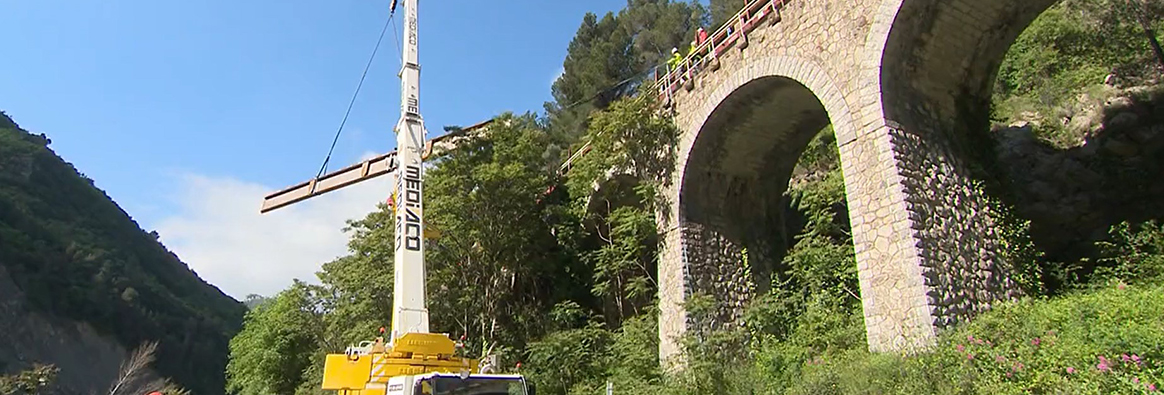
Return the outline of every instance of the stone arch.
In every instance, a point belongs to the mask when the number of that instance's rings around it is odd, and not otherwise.
[[[702,105],[679,116],[677,120],[684,136],[679,148],[679,162],[683,163],[690,153],[699,129],[729,96],[748,83],[764,77],[781,77],[794,81],[813,92],[833,121],[834,129],[838,134],[853,135],[855,130],[854,118],[845,97],[827,69],[816,63],[799,57],[778,55],[763,57],[753,63],[733,69],[727,79],[713,90],[711,94],[699,101]]]
[[[677,121],[682,132],[674,181],[676,203],[672,205],[671,217],[677,220],[678,232],[673,232],[667,242],[682,250],[681,267],[666,269],[676,273],[660,273],[660,288],[668,276],[683,292],[678,295],[661,294],[661,355],[674,355],[674,337],[688,327],[729,326],[739,321],[742,306],[754,293],[766,291],[772,272],[790,245],[775,245],[789,236],[783,234],[784,193],[794,166],[811,139],[831,123],[838,136],[855,134],[853,116],[843,94],[826,68],[803,58],[773,55],[724,71],[730,73],[709,94],[698,101],[700,107],[680,112]],[[719,300],[721,306],[707,322],[694,322],[683,309],[670,308],[696,293],[703,293]],[[740,266],[743,248],[747,248],[750,269]]]
[[[861,130],[838,144],[882,152],[889,169],[884,176],[884,196],[874,196],[870,201],[904,215],[903,228],[887,242],[898,245],[896,257],[887,256],[876,247],[862,255],[862,246],[879,243],[869,239],[868,224],[854,224],[855,242],[858,246],[858,261],[887,263],[900,279],[894,290],[912,301],[910,311],[887,314],[896,318],[871,322],[869,310],[882,310],[883,301],[864,300],[870,347],[874,351],[909,349],[931,345],[937,329],[968,319],[999,301],[1022,293],[1010,278],[1011,268],[1001,259],[998,228],[982,190],[971,186],[985,175],[971,171],[974,164],[980,164],[986,137],[982,132],[987,129],[991,89],[1002,58],[1017,36],[1055,0],[1010,1],[1006,0],[880,0],[866,39],[861,67]],[[866,269],[862,269],[862,292],[866,292]]]
[[[935,130],[957,132],[985,128],[994,81],[1002,59],[1011,45],[1033,20],[1058,0],[883,0],[866,43],[866,51],[877,56],[879,74],[867,76],[878,83],[881,93],[876,99],[885,118],[907,130]]]
[[[1045,150],[1079,160],[1034,163],[1018,171],[994,162],[1005,162],[990,140],[989,109],[1000,65],[1015,40],[1057,0],[880,0],[880,10],[866,41],[866,52],[881,65],[864,78],[877,83],[874,110],[885,120],[885,133],[893,144],[918,147],[935,154],[925,158],[903,158],[928,161],[927,171],[946,179],[945,185],[959,185],[971,180],[984,181],[994,198],[1011,198],[1018,214],[1031,221],[1031,235],[1052,261],[1070,261],[1088,255],[1088,245],[1109,226],[1124,220],[1143,220],[1162,215],[1160,210],[1110,211],[1106,208],[1128,206],[1133,199],[1123,196],[1124,190],[1115,192],[1087,183],[1075,183],[1074,179],[1110,180],[1112,173],[1096,173],[1090,165],[1103,161],[1104,153],[1082,149]],[[917,229],[938,237],[920,252],[925,260],[951,256],[965,268],[975,264],[997,265],[989,240],[978,240],[975,251],[967,251],[966,245],[954,245],[959,235],[993,228],[989,218],[964,212],[955,231],[944,230],[943,220],[911,206],[910,213],[920,218]],[[983,195],[964,191],[938,193],[942,189],[905,185],[907,192],[926,200],[946,202],[944,209],[957,213],[952,202],[962,201],[981,210]],[[958,321],[988,307],[997,294],[961,298],[969,311],[935,311],[936,322]],[[1159,193],[1122,180],[1108,184],[1126,185],[1127,196],[1136,196],[1143,200],[1158,198]],[[1104,126],[1104,131],[1087,142],[1094,151],[1100,142],[1118,139],[1125,131]],[[1068,178],[1054,175],[1059,172],[1039,170],[1049,164],[1072,175]],[[1075,229],[1075,235],[1064,238],[1060,229],[1067,227]],[[984,279],[986,287],[1008,282]],[[1149,160],[1138,166],[1162,166]],[[1065,198],[1045,198],[1041,196],[1062,194]],[[1007,138],[1002,150],[1016,142]],[[1058,202],[1073,201],[1087,202],[1063,205]],[[950,282],[939,278],[939,288]],[[1001,270],[989,269],[996,274],[1003,274]]]

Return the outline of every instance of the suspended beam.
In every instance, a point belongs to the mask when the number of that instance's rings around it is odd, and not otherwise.
[[[263,202],[260,213],[265,213],[354,184],[396,171],[398,165],[395,151],[393,151],[320,177],[268,195]]]
[[[311,198],[396,171],[398,166],[395,150],[357,164],[329,173],[318,178],[273,193],[265,197],[259,213],[266,213]],[[458,141],[457,137],[478,131],[490,124],[493,120],[488,120],[448,134],[427,141],[425,145],[425,159],[435,151],[443,151],[452,148]]]

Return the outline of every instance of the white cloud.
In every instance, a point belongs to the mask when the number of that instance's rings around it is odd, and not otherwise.
[[[322,264],[347,253],[348,234],[342,232],[346,220],[362,218],[390,193],[390,176],[383,176],[264,214],[258,213],[263,197],[272,192],[274,188],[226,177],[210,177],[194,174],[179,175],[179,189],[173,197],[178,209],[170,215],[164,216],[155,226],[160,235],[160,240],[204,279],[239,300],[252,293],[270,296],[289,286],[295,278],[317,284],[315,274]]]

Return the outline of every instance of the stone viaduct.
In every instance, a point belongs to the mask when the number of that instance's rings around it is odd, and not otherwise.
[[[915,350],[933,344],[938,329],[970,317],[998,301],[1019,295],[999,254],[999,238],[983,197],[971,187],[972,141],[987,130],[990,92],[1001,59],[1017,35],[1054,0],[754,0],[725,28],[712,35],[718,54],[702,50],[706,64],[666,90],[680,130],[676,168],[664,193],[670,207],[658,214],[662,241],[659,265],[661,359],[679,354],[676,338],[694,325],[681,304],[696,292],[714,295],[723,305],[717,320],[735,323],[748,290],[737,285],[743,280],[763,289],[773,264],[785,252],[772,245],[778,237],[776,220],[793,166],[811,138],[831,123],[836,133],[846,187],[869,349],[875,352]],[[750,268],[742,268],[740,255],[746,247]]]

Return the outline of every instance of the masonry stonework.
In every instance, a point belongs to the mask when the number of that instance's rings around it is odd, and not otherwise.
[[[705,69],[696,75],[693,90],[679,89],[671,99],[681,134],[677,165],[663,198],[670,203],[658,216],[663,243],[660,252],[660,358],[680,357],[678,338],[688,330],[737,325],[747,300],[765,287],[786,246],[778,245],[779,213],[792,168],[810,139],[830,122],[837,136],[853,234],[869,348],[873,351],[911,351],[931,345],[939,329],[967,318],[1019,293],[998,253],[998,235],[981,191],[971,186],[975,176],[969,170],[975,154],[964,141],[985,127],[991,86],[1001,58],[1012,41],[1052,0],[1017,2],[1006,0],[789,0],[781,8],[779,23],[764,22],[747,34],[747,48],[731,47],[717,58],[719,69]],[[693,320],[682,305],[694,294],[711,295],[721,307],[703,321]],[[745,249],[749,266],[743,267]]]

